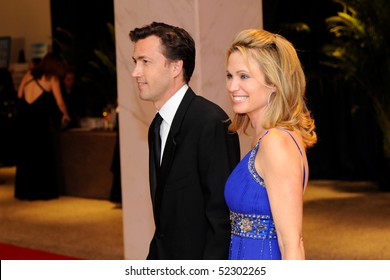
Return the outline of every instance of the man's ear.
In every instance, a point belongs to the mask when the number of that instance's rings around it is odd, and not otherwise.
[[[175,76],[176,76],[182,73],[183,63],[183,61],[182,60],[179,60],[172,62],[173,66],[173,72]]]

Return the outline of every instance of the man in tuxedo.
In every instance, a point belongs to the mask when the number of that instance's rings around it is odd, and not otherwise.
[[[230,230],[229,212],[224,199],[224,186],[227,178],[240,159],[239,140],[237,134],[228,133],[229,117],[219,106],[204,98],[195,94],[188,84],[193,73],[195,65],[195,44],[193,38],[184,29],[162,23],[154,22],[149,25],[134,29],[130,33],[130,39],[134,43],[133,58],[135,66],[132,74],[138,87],[140,99],[153,102],[157,112],[156,116],[149,128],[149,171],[151,195],[156,229],[151,242],[147,259],[227,259],[229,250]]]

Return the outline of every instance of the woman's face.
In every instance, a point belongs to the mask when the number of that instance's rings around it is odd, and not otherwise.
[[[247,64],[240,52],[236,51],[229,56],[227,65],[226,86],[231,97],[233,110],[236,114],[247,114],[252,119],[262,118],[267,108],[269,95],[276,90],[274,86],[266,85],[264,73],[261,70],[257,62],[250,58],[248,59]]]

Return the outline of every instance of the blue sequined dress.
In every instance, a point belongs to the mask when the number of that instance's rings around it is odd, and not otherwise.
[[[225,196],[226,202],[230,210],[230,215],[232,231],[229,253],[229,259],[238,260],[264,260],[281,259],[281,255],[278,242],[267,193],[263,180],[256,171],[254,164],[256,155],[260,145],[261,138],[254,148],[241,160],[227,180],[225,188]]]
[[[259,140],[256,145],[240,162],[233,171],[226,182],[225,191],[225,199],[227,204],[230,209],[231,231],[231,239],[229,253],[229,259],[236,260],[281,260],[281,255],[278,243],[276,231],[272,215],[268,196],[263,179],[257,172],[255,168],[255,158],[259,148],[262,138],[268,134],[267,130]],[[284,129],[277,128],[288,133],[296,145],[301,155],[304,156],[297,142],[290,132]],[[305,184],[306,174],[305,166],[303,166],[303,188]]]

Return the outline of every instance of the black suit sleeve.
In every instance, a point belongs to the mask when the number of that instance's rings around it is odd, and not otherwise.
[[[228,177],[240,159],[240,151],[239,142],[237,134],[230,134],[227,129],[229,122],[218,120],[214,122],[210,122],[204,126],[200,139],[199,166],[202,188],[204,189],[206,218],[209,224],[203,256],[204,259],[227,259],[230,239],[230,228],[229,211],[226,205],[224,197],[224,189],[226,181]]]

